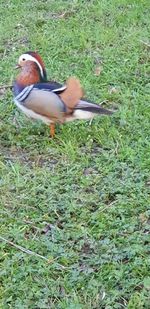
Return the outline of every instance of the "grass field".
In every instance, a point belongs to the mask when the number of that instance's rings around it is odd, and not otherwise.
[[[1,0],[0,7],[1,20],[0,35],[1,74],[0,85],[11,85],[16,75],[14,68],[20,54],[29,50],[36,50],[44,57],[49,77],[62,82],[71,75],[79,77],[89,99],[98,103],[105,101],[107,107],[119,110],[111,117],[100,117],[95,119],[90,126],[88,122],[76,122],[57,127],[57,135],[52,141],[49,137],[49,129],[44,124],[30,121],[14,105],[11,90],[0,89],[0,126],[1,142],[0,146],[1,192],[1,221],[0,228],[1,264],[0,309],[52,309],[56,308],[60,309],[138,309],[149,308],[150,278],[149,248],[150,204],[149,192],[150,186],[150,133],[149,82],[148,61],[150,44],[149,37],[149,0],[135,0],[83,1],[79,0],[67,1],[57,0],[37,1]],[[22,246],[26,252],[21,251],[20,247],[14,246]]]

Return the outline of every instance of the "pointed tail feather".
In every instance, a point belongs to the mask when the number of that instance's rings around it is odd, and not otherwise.
[[[94,114],[99,114],[112,115],[114,112],[104,108],[97,104],[82,100],[80,100],[78,104],[75,107],[76,110],[81,110],[90,112]]]

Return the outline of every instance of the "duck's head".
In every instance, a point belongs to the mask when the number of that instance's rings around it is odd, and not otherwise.
[[[25,63],[28,61],[36,63],[39,69],[41,77],[41,81],[46,82],[47,80],[47,75],[44,63],[40,55],[36,52],[32,51],[30,51],[23,53],[19,58],[18,63],[18,67],[24,67]]]

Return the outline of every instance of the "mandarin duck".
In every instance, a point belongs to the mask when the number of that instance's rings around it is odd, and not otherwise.
[[[21,68],[21,72],[17,77],[14,83],[13,90],[14,96],[14,100],[16,104],[27,116],[32,118],[41,120],[50,126],[50,135],[53,137],[55,133],[55,123],[62,123],[79,119],[93,119],[94,116],[100,114],[111,115],[113,112],[104,108],[97,104],[89,102],[83,99],[83,92],[82,88],[78,79],[72,77],[67,80],[66,84],[62,86],[62,85],[56,82],[52,81],[47,81],[47,75],[45,67],[41,57],[37,53],[33,52],[27,52],[19,57],[19,61],[17,67]]]

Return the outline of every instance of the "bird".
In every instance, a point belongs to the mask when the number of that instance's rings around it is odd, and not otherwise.
[[[40,55],[35,52],[30,51],[20,55],[17,66],[21,70],[16,79],[13,86],[14,99],[15,103],[28,117],[41,120],[45,123],[50,126],[50,134],[53,138],[55,134],[55,123],[63,123],[74,120],[79,119],[93,119],[94,116],[103,114],[108,115],[112,115],[113,111],[106,109],[95,103],[90,102],[84,99],[83,98],[83,90],[81,86],[80,82],[77,78],[73,77],[68,78],[68,79],[64,85],[54,81],[48,81],[47,74],[44,63]]]

